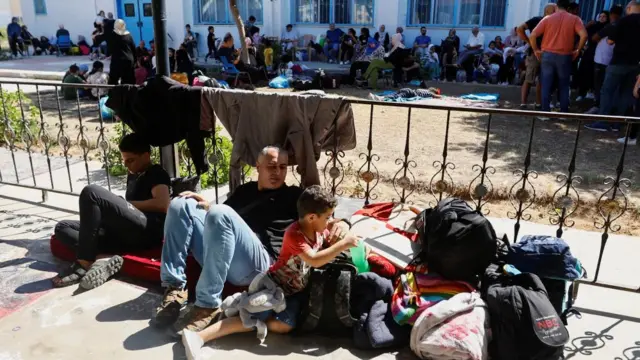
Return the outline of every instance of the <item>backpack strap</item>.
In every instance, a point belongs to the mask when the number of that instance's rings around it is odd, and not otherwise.
[[[311,269],[311,271],[308,288],[308,307],[304,311],[306,315],[303,322],[300,327],[304,331],[312,331],[316,329],[323,311],[323,306],[325,281],[324,270],[318,269]]]

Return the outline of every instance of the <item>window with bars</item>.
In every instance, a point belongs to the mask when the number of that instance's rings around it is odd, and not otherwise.
[[[233,24],[234,22],[231,15],[228,3],[228,0],[194,0],[194,18],[196,23],[201,24]],[[237,3],[242,19],[246,21],[251,16],[255,16],[257,24],[263,22],[263,0],[238,0]]]
[[[373,25],[374,0],[294,0],[295,5],[294,14],[296,23],[301,24],[326,24],[333,23],[340,24],[369,25]]]
[[[46,15],[47,13],[46,5],[45,0],[34,0],[34,6],[35,14],[38,15]]]
[[[467,26],[498,27],[504,27],[508,0],[408,0],[409,8],[408,26],[428,25]]]

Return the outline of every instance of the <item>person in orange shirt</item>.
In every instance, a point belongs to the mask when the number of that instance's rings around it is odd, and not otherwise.
[[[538,25],[530,34],[529,41],[535,55],[541,62],[542,111],[550,111],[551,91],[556,80],[559,90],[561,112],[568,112],[569,102],[569,91],[572,61],[578,57],[587,40],[587,33],[581,18],[567,12],[570,0],[557,0],[557,11],[553,14],[542,19]],[[543,36],[541,47],[539,49],[536,39]],[[580,38],[577,48],[575,40],[577,34]]]

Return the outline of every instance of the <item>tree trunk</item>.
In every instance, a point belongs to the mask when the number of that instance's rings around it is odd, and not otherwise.
[[[237,7],[236,0],[229,0],[229,5],[231,13],[235,21],[238,31],[240,37],[241,45],[241,61],[245,64],[250,64],[247,46],[245,41],[246,35],[244,27],[244,24],[240,15]]]

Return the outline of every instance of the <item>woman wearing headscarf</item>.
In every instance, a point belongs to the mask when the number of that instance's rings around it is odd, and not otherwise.
[[[379,31],[375,33],[374,38],[387,52],[390,42],[389,32],[386,32],[386,28],[384,24],[379,26]]]
[[[383,46],[377,41],[373,38],[369,37],[366,46],[362,48],[356,56],[350,68],[350,75],[349,79],[351,84],[353,83],[357,75],[358,70],[365,72],[372,60],[377,59],[383,59],[385,54],[385,50]]]
[[[94,36],[94,43],[99,44],[105,41],[107,42],[108,52],[111,56],[110,70],[109,75],[109,84],[116,85],[120,83],[125,84],[135,84],[135,75],[134,68],[136,63],[135,50],[135,45],[132,37],[126,27],[125,22],[121,19],[116,19],[113,31],[109,33],[102,33]]]
[[[505,48],[518,48],[526,44],[525,43],[518,35],[517,32],[517,27],[513,27],[515,28],[511,29],[510,33],[506,38],[504,44],[505,42]]]
[[[398,83],[401,76],[405,58],[408,54],[402,41],[402,34],[396,33],[391,38],[391,43],[392,49],[387,53],[385,55],[383,59],[373,59],[367,69],[359,83],[360,86],[367,80],[369,87],[376,89],[379,72],[385,70],[394,70],[394,83]]]

